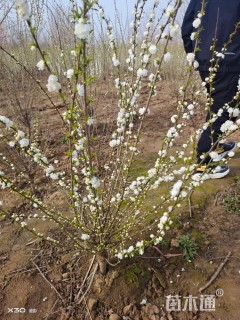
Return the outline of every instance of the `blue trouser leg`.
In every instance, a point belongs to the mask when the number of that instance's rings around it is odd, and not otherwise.
[[[212,113],[217,114],[219,110],[223,107],[225,103],[231,102],[237,91],[238,82],[239,78],[239,72],[218,72],[215,77],[213,86],[215,90],[211,94],[211,96],[214,100],[207,115],[206,120],[207,122],[210,118]],[[222,133],[220,129],[222,124],[230,119],[228,112],[224,110],[221,116],[217,118],[215,122],[205,130],[203,132],[198,142],[197,149],[197,160],[199,164],[202,160],[200,158],[202,154],[208,152],[211,148],[213,144],[217,141],[219,137]],[[203,81],[205,81],[205,78],[208,77],[209,73],[200,71],[200,75]],[[207,163],[210,161],[210,157],[207,157],[203,163]],[[236,102],[231,104],[232,107],[235,107]],[[231,118],[234,122],[237,118]],[[207,89],[209,93],[209,85]]]

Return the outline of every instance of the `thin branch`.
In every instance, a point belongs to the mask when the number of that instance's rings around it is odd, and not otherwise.
[[[193,215],[192,206],[192,195],[194,191],[195,190],[191,190],[191,191],[189,195],[188,201],[189,205],[189,215],[191,219]]]
[[[168,259],[172,257],[183,256],[183,254],[169,254],[171,253],[164,254],[160,249],[155,246],[153,246],[153,247],[159,254],[165,258],[167,258]]]
[[[32,260],[32,262],[39,272],[43,278],[51,287],[56,293],[61,300],[62,301],[64,301],[63,297],[61,295],[57,289],[55,287],[46,277],[36,263]]]
[[[85,283],[88,277],[91,270],[96,257],[96,255],[94,255],[92,259],[88,270],[83,281],[80,289],[77,295],[75,300],[78,300],[80,296],[80,294],[81,294]]]
[[[222,263],[220,265],[209,281],[207,282],[205,286],[201,287],[199,290],[200,294],[202,292],[212,284],[218,276],[222,270],[225,265],[228,261],[232,253],[232,251],[229,251],[229,252]]]
[[[81,298],[77,303],[77,304],[81,304],[81,303],[90,289],[92,285],[93,281],[99,266],[98,267],[98,263],[97,262],[91,278],[90,282],[88,287]]]

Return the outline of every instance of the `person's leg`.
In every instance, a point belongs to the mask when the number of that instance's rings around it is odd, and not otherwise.
[[[206,120],[207,122],[210,118],[212,113],[218,113],[219,109],[223,107],[225,103],[231,102],[237,91],[238,82],[239,78],[239,73],[232,72],[228,73],[219,72],[216,75],[214,82],[214,90],[211,95],[213,99],[213,103],[207,115]],[[201,155],[209,151],[214,143],[218,140],[222,133],[220,129],[223,123],[230,119],[229,114],[225,109],[221,116],[217,118],[215,122],[205,130],[203,132],[199,140],[197,147],[197,160],[199,164],[202,160]],[[204,81],[208,74],[207,72],[200,72],[200,75],[203,81]],[[207,163],[211,160],[208,156],[203,163]],[[237,118],[231,118],[234,122]],[[230,105],[233,107],[236,105],[232,104]],[[209,86],[207,89],[209,93]]]

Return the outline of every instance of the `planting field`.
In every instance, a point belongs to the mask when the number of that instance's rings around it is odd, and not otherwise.
[[[74,301],[80,289],[81,283],[91,260],[91,256],[85,253],[71,252],[71,248],[57,249],[52,245],[35,239],[32,235],[13,224],[7,216],[2,222],[0,231],[1,255],[1,271],[0,280],[2,288],[0,303],[0,319],[110,319],[171,319],[240,319],[238,300],[240,280],[239,248],[240,244],[240,211],[239,192],[240,184],[239,153],[230,162],[231,174],[223,180],[206,182],[192,193],[191,200],[191,208],[187,200],[174,218],[174,228],[167,234],[164,244],[158,246],[162,253],[182,254],[179,241],[184,236],[188,236],[197,246],[197,253],[192,262],[188,262],[182,257],[164,257],[154,248],[147,249],[144,255],[127,260],[114,267],[110,266],[107,276],[96,275],[93,285],[79,306]],[[141,145],[142,157],[133,164],[132,174],[137,176],[150,168],[160,147],[161,141],[169,122],[169,115],[173,113],[178,95],[170,92],[168,82],[162,82],[159,97],[154,99],[144,128]],[[114,126],[114,118],[116,98],[109,82],[98,84],[97,120],[95,128],[102,152],[109,147],[104,142]],[[46,143],[48,154],[64,156],[65,145],[56,143],[61,135],[61,125],[55,112],[40,96],[37,104],[34,108],[35,112],[41,114],[39,127]],[[189,311],[189,304],[183,312],[167,312],[166,307],[166,295],[180,295],[183,309],[187,296],[199,297],[196,301],[199,310],[201,295],[214,295],[219,288],[224,291],[223,296],[216,298],[216,310],[211,312],[203,311]],[[44,176],[37,172],[36,187],[49,204],[56,199],[60,207],[64,206],[64,199],[57,189],[44,187]],[[32,208],[24,201],[2,190],[1,198],[11,212],[24,212],[30,215]],[[213,283],[200,294],[198,290],[207,283],[230,251],[231,257]],[[186,130],[186,135],[204,120],[200,111],[194,117],[194,121]],[[53,235],[56,231],[46,221],[39,221],[38,226],[44,232],[50,229]],[[8,313],[9,308],[26,308],[25,314]],[[1,99],[1,112],[5,114],[8,110],[4,105],[4,95]],[[146,99],[143,86],[142,101]],[[36,309],[36,313],[30,313],[30,309]],[[65,109],[60,106],[62,113]],[[102,160],[100,155],[99,166]]]

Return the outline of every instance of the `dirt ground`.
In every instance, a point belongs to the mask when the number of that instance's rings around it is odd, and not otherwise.
[[[9,217],[1,221],[0,230],[0,319],[5,320],[68,320],[92,320],[108,319],[113,320],[123,319],[128,320],[187,320],[193,319],[240,320],[239,304],[240,286],[240,203],[239,199],[240,185],[240,154],[230,161],[231,173],[223,180],[206,182],[193,193],[190,201],[179,211],[174,223],[174,228],[167,234],[165,244],[159,248],[165,253],[181,253],[178,241],[182,235],[187,235],[198,244],[197,256],[189,263],[181,257],[166,258],[153,248],[149,248],[142,257],[127,260],[114,267],[110,266],[106,277],[97,274],[94,283],[80,305],[75,299],[80,289],[83,278],[91,261],[91,256],[74,252],[69,248],[57,249],[48,243],[36,241],[32,235],[14,225]],[[170,84],[164,82],[160,93],[153,101],[145,125],[141,143],[142,159],[141,165],[146,167],[151,164],[160,146],[163,135],[170,123],[170,117],[176,110],[177,93],[170,95]],[[54,155],[63,155],[65,147],[57,142],[63,137],[60,123],[55,111],[51,109],[46,100],[41,99],[35,113],[40,115],[40,127],[46,138],[47,149]],[[107,145],[106,141],[113,125],[112,119],[116,112],[116,96],[109,88],[109,83],[103,83],[99,87],[96,107],[100,110],[97,114],[96,134],[102,134],[102,147]],[[22,200],[5,192],[1,192],[1,197],[11,212],[31,210]],[[43,177],[37,175],[37,181],[41,193],[50,201],[58,199],[59,206],[63,206],[63,199],[57,190],[45,187]],[[199,289],[208,283],[228,254],[231,255],[223,268],[209,287],[200,294]],[[172,311],[167,308],[167,296],[171,296],[176,301],[181,303],[180,311]],[[203,123],[203,112],[198,111],[186,134],[195,129],[199,123]],[[51,230],[52,234],[58,232],[44,222],[40,226],[42,231]],[[201,306],[200,301],[206,301],[207,297],[216,305]],[[0,103],[1,115],[7,110],[2,96]],[[143,87],[142,104],[146,100]],[[59,109],[62,113],[65,109],[59,103]],[[234,138],[239,140],[238,134]],[[189,303],[193,302],[192,308]]]

